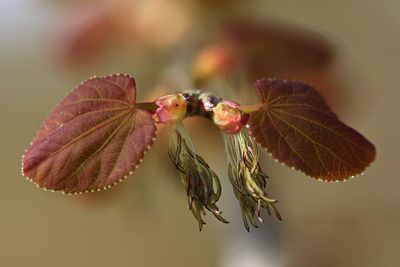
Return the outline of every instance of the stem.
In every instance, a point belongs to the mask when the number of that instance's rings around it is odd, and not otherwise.
[[[136,106],[140,109],[146,110],[152,113],[153,113],[157,110],[158,106],[157,105],[154,101],[152,102],[136,103]]]
[[[247,114],[249,114],[253,112],[257,111],[263,107],[265,105],[263,104],[255,104],[255,105],[239,106],[238,109],[244,113]]]

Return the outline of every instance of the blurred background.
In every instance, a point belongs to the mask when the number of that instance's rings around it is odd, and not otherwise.
[[[195,0],[106,0],[98,1],[0,0],[0,113],[2,125],[0,133],[0,160],[2,183],[0,187],[0,266],[219,266],[223,267],[250,266],[326,267],[335,266],[400,266],[397,253],[400,240],[399,176],[397,171],[400,130],[398,116],[400,44],[400,2],[392,0],[285,1]],[[188,209],[184,189],[168,158],[166,133],[161,130],[157,141],[139,169],[126,181],[108,191],[80,196],[65,196],[39,190],[20,175],[21,156],[44,119],[58,101],[83,80],[93,75],[101,76],[112,73],[127,73],[135,76],[140,100],[152,100],[164,93],[199,88],[244,103],[251,103],[255,96],[252,86],[258,77],[278,77],[305,80],[317,86],[339,116],[370,139],[377,146],[378,158],[363,176],[344,183],[330,184],[316,181],[281,165],[264,156],[263,167],[270,176],[269,189],[271,196],[280,200],[278,205],[284,220],[280,222],[264,213],[264,223],[247,233],[243,225],[239,207],[226,176],[226,162],[221,135],[207,121],[196,119],[186,122],[200,153],[208,161],[224,183],[220,207],[231,224],[223,225],[208,214],[202,233]]]

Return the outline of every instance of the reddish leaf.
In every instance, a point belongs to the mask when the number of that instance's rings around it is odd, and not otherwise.
[[[60,58],[67,63],[77,63],[81,64],[96,59],[100,53],[104,51],[111,42],[118,42],[118,35],[120,31],[111,6],[107,4],[107,1],[91,1],[89,2],[72,4],[70,8],[63,10],[57,17],[54,30],[51,34],[51,38],[55,51]]]
[[[126,75],[112,75],[104,78],[93,78],[81,84],[62,101],[53,111],[43,124],[32,144],[23,157],[23,175],[40,187],[48,189],[70,193],[75,193],[105,189],[119,182],[140,163],[145,152],[152,144],[155,134],[155,124],[150,113],[144,110],[137,109],[135,105],[136,91],[134,78]]]
[[[236,21],[232,21],[225,26],[223,34],[224,41],[235,49],[240,60],[241,64],[251,77],[258,77],[267,73],[273,76],[283,76],[288,77],[302,73],[309,72],[313,73],[325,67],[332,61],[334,52],[329,42],[317,35],[302,29],[286,25],[269,22],[243,21],[240,20]]]
[[[262,108],[251,114],[248,124],[250,133],[255,139],[259,143],[271,153],[273,157],[289,166],[304,172],[309,176],[327,181],[344,180],[352,176],[362,173],[365,169],[375,158],[375,148],[369,141],[356,131],[340,121],[327,105],[321,96],[309,85],[296,81],[290,81],[274,79],[261,79],[256,82],[256,86],[259,97],[264,104]]]

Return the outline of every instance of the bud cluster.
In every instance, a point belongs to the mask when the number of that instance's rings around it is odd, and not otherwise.
[[[206,93],[188,93],[182,94],[177,94],[168,95],[158,98],[155,102],[157,106],[156,115],[155,115],[159,123],[168,124],[173,124],[180,123],[185,117],[197,115],[210,119],[222,130],[226,133],[231,134],[235,134],[239,132],[244,124],[246,123],[247,117],[239,108],[239,104],[237,103],[219,98]]]

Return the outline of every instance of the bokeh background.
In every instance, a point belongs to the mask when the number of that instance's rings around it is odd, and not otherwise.
[[[400,141],[399,113],[400,85],[399,65],[400,59],[400,2],[395,0],[279,1],[262,0],[258,1],[220,0],[184,1],[174,0],[98,1],[0,0],[0,165],[1,173],[0,200],[0,266],[228,266],[291,266],[295,267],[400,266],[398,251],[400,237],[399,176],[398,172]],[[65,196],[38,190],[20,175],[20,158],[43,120],[55,104],[75,86],[92,75],[104,75],[112,73],[128,73],[134,76],[138,85],[140,99],[152,100],[161,92],[173,92],[201,84],[220,95],[252,96],[251,83],[218,77],[207,83],[194,83],[190,76],[193,60],[202,48],[218,40],[222,22],[239,19],[243,21],[257,20],[280,33],[283,25],[297,36],[282,43],[267,38],[255,56],[261,58],[258,63],[274,67],[265,69],[263,76],[280,76],[304,79],[318,85],[341,118],[367,136],[377,146],[378,158],[363,176],[344,183],[329,184],[313,180],[276,163],[267,157],[263,158],[264,168],[271,177],[269,184],[271,195],[280,200],[279,207],[285,221],[280,222],[266,215],[261,228],[247,233],[243,227],[238,205],[225,176],[226,169],[221,136],[210,124],[200,119],[194,119],[187,124],[199,151],[225,182],[220,207],[231,224],[223,225],[210,216],[206,217],[207,224],[201,233],[187,206],[184,189],[180,184],[177,172],[171,167],[166,150],[167,138],[163,131],[141,166],[128,180],[109,191],[81,196]],[[280,50],[287,43],[302,39],[310,31],[326,43],[328,58],[315,66],[297,54],[297,49]],[[292,62],[300,62],[298,67],[291,66]],[[238,88],[232,89],[231,84],[239,84]]]

